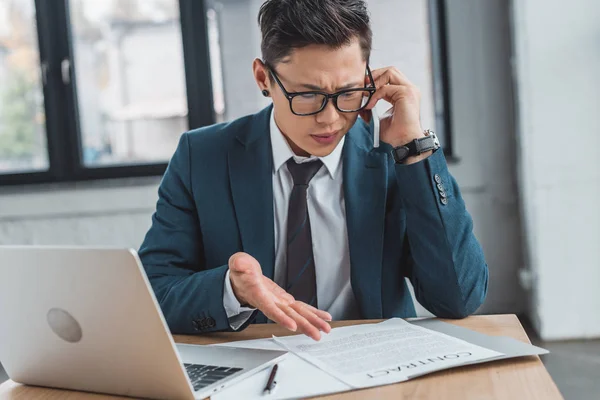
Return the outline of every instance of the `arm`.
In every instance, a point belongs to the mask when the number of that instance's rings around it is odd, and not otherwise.
[[[466,209],[457,184],[449,172],[441,149],[424,160],[413,164],[395,166],[397,179],[400,186],[401,200],[406,211],[408,252],[404,258],[408,265],[407,275],[414,287],[417,300],[426,308],[438,317],[455,318],[465,317],[475,312],[485,299],[488,283],[488,271],[483,252],[472,231],[472,220]],[[443,202],[441,192],[446,193],[447,205]]]
[[[481,248],[472,232],[472,220],[466,209],[457,184],[448,171],[442,149],[407,158],[404,164],[394,166],[399,186],[401,201],[406,212],[408,249],[403,258],[408,269],[407,275],[413,284],[417,300],[431,312],[440,317],[460,318],[475,312],[484,300],[487,291],[488,271]],[[392,104],[393,108],[380,120],[381,140],[394,148],[424,136],[420,121],[420,91],[396,68],[391,67],[372,71],[377,89],[366,107],[370,111],[382,98]],[[369,119],[369,112],[362,112],[363,118]]]
[[[166,320],[173,333],[184,334],[204,333],[214,331],[232,330],[224,307],[225,283],[228,265],[207,269],[204,263],[201,232],[191,188],[189,143],[187,134],[183,134],[161,182],[156,210],[152,218],[152,224],[139,250],[139,255]],[[244,329],[250,321],[249,317],[237,328]]]

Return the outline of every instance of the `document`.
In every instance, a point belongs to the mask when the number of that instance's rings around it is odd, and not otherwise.
[[[444,369],[502,357],[503,354],[438,332],[423,328],[395,318],[380,324],[359,325],[333,329],[329,334],[323,335],[321,341],[317,342],[303,335],[277,338],[272,338],[283,347],[342,382],[354,388],[363,388],[400,382],[425,374]]]
[[[312,357],[310,362],[292,352],[280,363],[277,378],[277,390],[269,395],[264,395],[263,390],[268,379],[271,368],[267,368],[244,380],[211,396],[213,400],[245,399],[278,400],[304,398],[348,391],[358,387],[369,387],[399,382],[442,369],[477,363],[482,363],[498,359],[512,358],[532,355],[547,354],[546,350],[506,337],[490,336],[434,319],[426,319],[412,320],[410,324],[395,318],[376,324],[369,324],[333,329],[330,334],[324,335],[320,342],[316,342],[301,335],[283,338],[272,338],[233,342],[215,345],[279,350],[293,346],[295,342],[299,345],[322,345],[331,341],[327,346],[332,347],[334,340],[346,340],[354,335],[363,335],[367,333],[394,330],[405,331],[405,337],[414,342],[416,337],[421,337],[424,343],[442,342],[443,348],[456,351],[442,355],[428,355],[422,358],[409,361],[392,360],[387,367],[381,365],[365,373],[373,375],[378,372],[380,377],[363,379],[362,372],[356,372],[360,379],[352,380],[347,384],[335,375],[324,373],[313,359],[326,358],[321,363],[327,364],[331,354],[327,357],[318,354]],[[390,346],[394,350],[403,349],[406,355],[407,347],[404,342],[392,346],[393,340],[380,341],[380,345]],[[348,362],[352,365],[347,369],[356,369],[358,365],[368,365],[364,359],[362,364],[358,364],[355,359]],[[351,350],[338,347],[341,356],[348,360],[350,354],[344,354]],[[451,356],[462,351],[472,352],[471,356]],[[419,332],[409,334],[413,328],[420,328]],[[354,351],[359,350],[354,337]],[[424,350],[416,349],[417,354],[422,354]],[[433,334],[436,338],[431,338],[428,334]],[[407,355],[403,358],[415,358]],[[372,342],[370,347],[377,347]],[[341,364],[342,370],[347,366]]]
[[[343,392],[352,390],[352,388],[335,378],[323,372],[308,362],[294,354],[290,353],[280,362],[276,379],[277,387],[273,394],[266,395],[262,393],[272,368],[267,368],[211,396],[211,400],[235,400],[242,399],[279,400],[296,399]],[[232,342],[215,345],[221,346],[273,350],[282,350],[281,346],[269,338],[244,341]]]

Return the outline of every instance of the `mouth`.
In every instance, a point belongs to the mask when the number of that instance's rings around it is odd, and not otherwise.
[[[327,145],[333,143],[336,139],[339,134],[339,130],[334,132],[330,132],[317,134],[310,135],[316,142],[323,145]]]

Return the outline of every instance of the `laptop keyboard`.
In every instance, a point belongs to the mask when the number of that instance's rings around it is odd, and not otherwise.
[[[184,364],[195,392],[199,390],[238,372],[242,370],[242,368],[219,367],[211,365],[189,364]]]

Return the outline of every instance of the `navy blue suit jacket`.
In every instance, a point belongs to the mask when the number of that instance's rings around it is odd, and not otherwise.
[[[158,301],[172,332],[184,334],[231,330],[223,303],[224,282],[229,256],[240,251],[248,253],[260,262],[264,276],[274,279],[274,227],[272,173],[272,154],[269,130],[271,106],[258,113],[228,123],[205,127],[183,134],[159,186],[159,198],[150,228],[139,250],[139,254]],[[389,152],[392,148],[386,143],[375,149],[370,128],[359,118],[347,135],[343,150],[343,179],[351,265],[351,283],[363,318],[411,317],[416,314],[405,276],[412,282],[417,300],[438,317],[461,318],[473,313],[483,302],[487,291],[488,271],[482,250],[472,231],[472,220],[466,209],[456,182],[450,174],[442,151],[438,150],[424,161],[410,165],[396,165]],[[263,314],[258,311],[248,322],[267,322]]]

